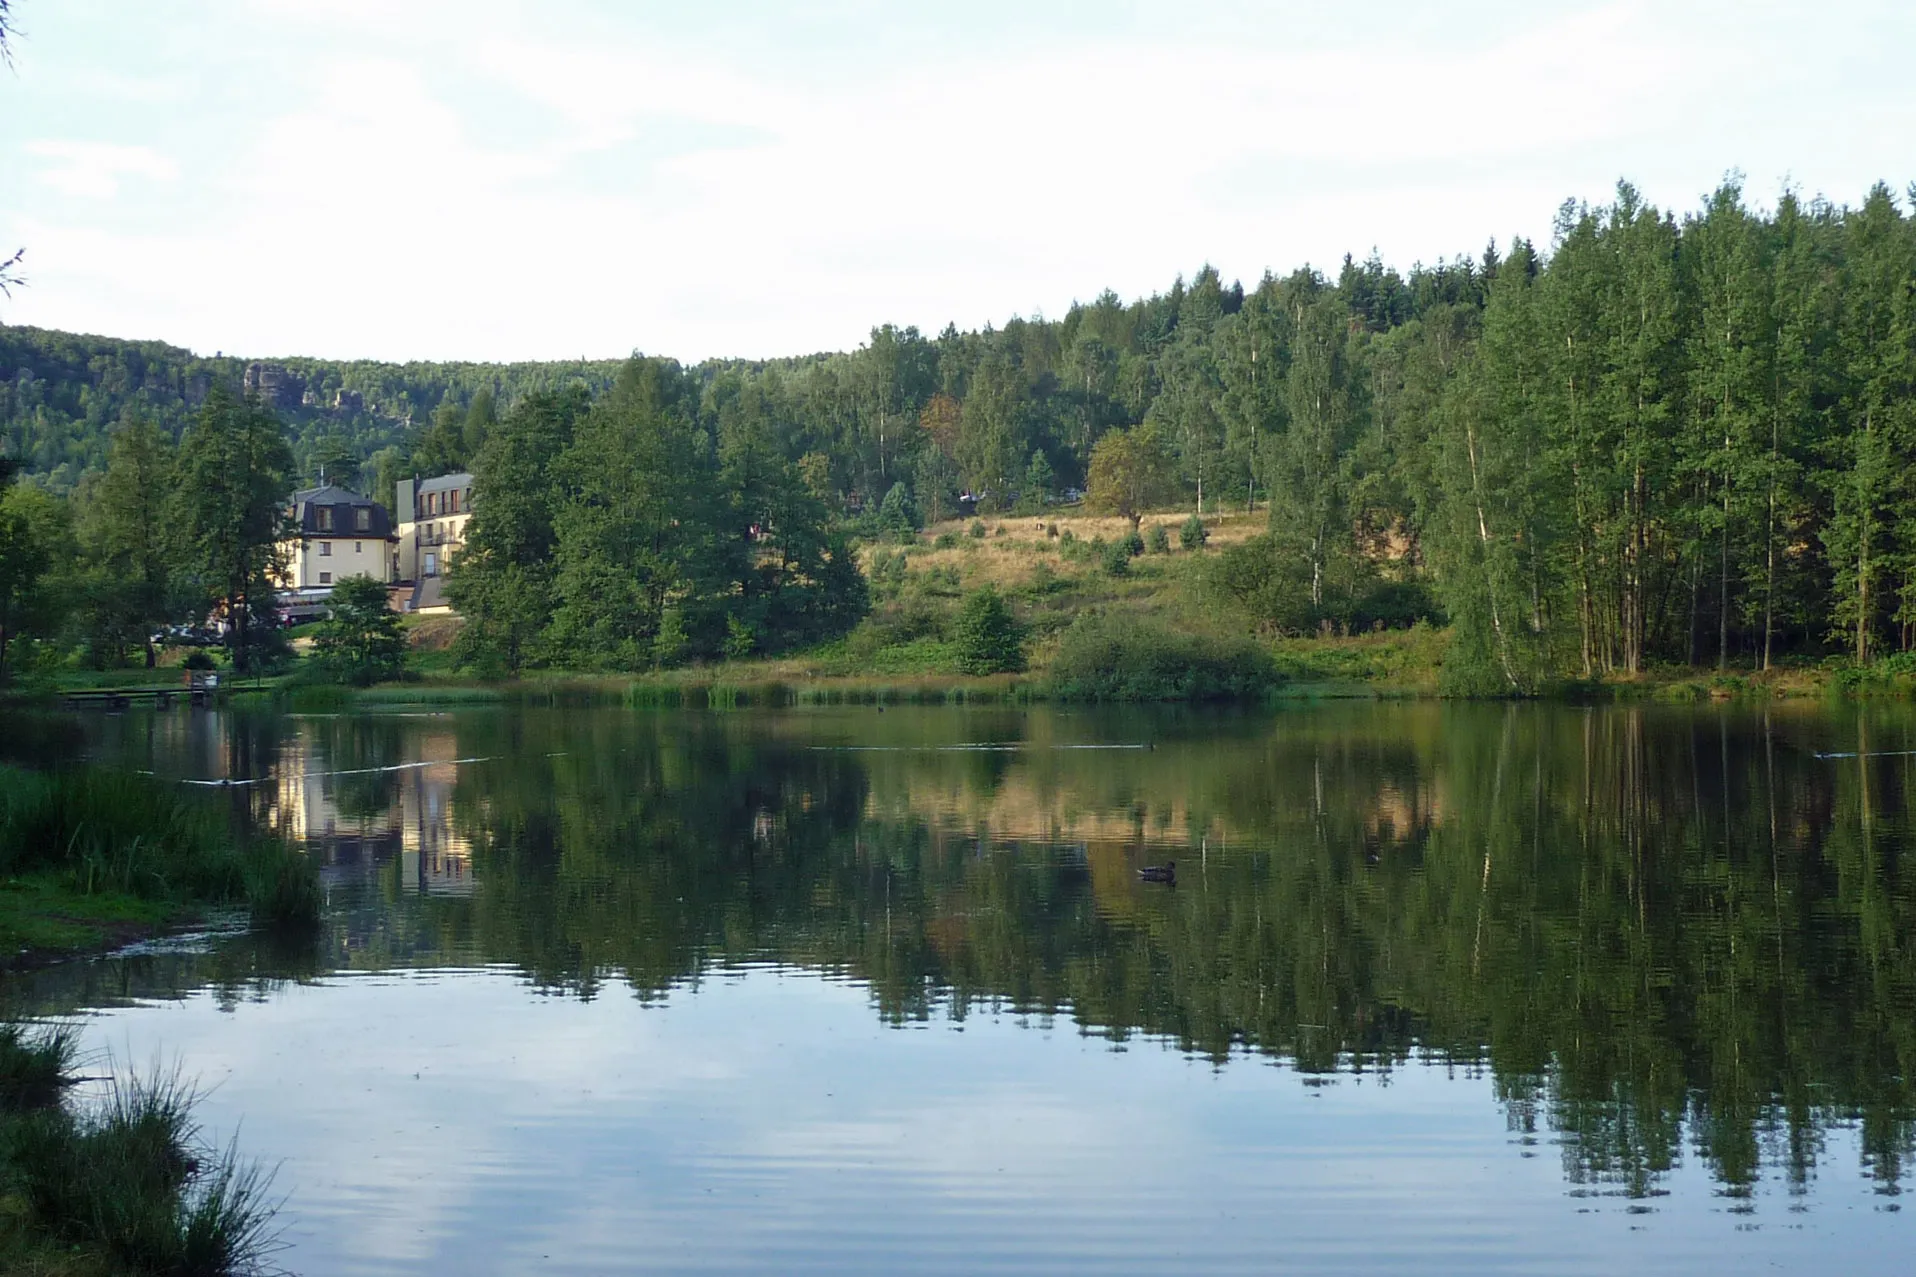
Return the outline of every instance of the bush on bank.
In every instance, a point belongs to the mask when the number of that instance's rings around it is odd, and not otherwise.
[[[1065,631],[1059,650],[1049,667],[1046,690],[1051,698],[1067,701],[1204,701],[1261,699],[1283,683],[1269,655],[1252,640],[1183,633],[1144,618],[1095,615],[1082,618]]]

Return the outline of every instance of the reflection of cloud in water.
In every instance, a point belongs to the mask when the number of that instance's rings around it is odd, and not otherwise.
[[[1070,1268],[1102,1271],[1611,1272],[1630,1254],[1701,1268],[1764,1262],[1856,1272],[1893,1270],[1895,1216],[1806,1217],[1790,1230],[1749,1234],[1709,1208],[1710,1179],[1697,1164],[1677,1169],[1655,1217],[1630,1217],[1621,1202],[1566,1202],[1553,1160],[1515,1157],[1487,1079],[1420,1065],[1318,1092],[1284,1071],[1241,1064],[1221,1071],[1164,1049],[1116,1051],[1065,1026],[1021,1027],[1010,1016],[898,1031],[874,1023],[860,987],[782,970],[709,980],[649,1010],[619,996],[590,1002],[536,997],[505,972],[337,979],[222,1015],[205,995],[95,1020],[88,1032],[143,1059],[161,1047],[214,1086],[201,1111],[221,1137],[244,1119],[243,1147],[283,1164],[291,1269],[315,1273],[897,1270],[944,1272]]]

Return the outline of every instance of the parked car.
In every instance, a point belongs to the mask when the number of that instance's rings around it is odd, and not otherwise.
[[[203,647],[219,645],[221,639],[212,631],[204,627],[187,625],[174,625],[166,627],[152,635],[150,641],[157,645]]]

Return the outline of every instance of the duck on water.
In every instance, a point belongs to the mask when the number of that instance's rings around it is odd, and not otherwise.
[[[1141,880],[1147,882],[1175,885],[1176,879],[1175,861],[1168,861],[1161,865],[1153,865],[1142,867],[1137,871]]]

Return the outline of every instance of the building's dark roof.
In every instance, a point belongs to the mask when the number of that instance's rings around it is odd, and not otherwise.
[[[294,491],[292,499],[295,506],[310,502],[320,504],[367,503],[370,499],[337,485],[325,484],[317,487]]]
[[[298,536],[322,535],[352,539],[393,539],[395,535],[390,515],[383,506],[365,497],[334,484],[298,491],[293,494],[293,516]],[[322,530],[319,526],[318,510],[329,506],[333,511],[331,528]],[[358,528],[354,512],[358,509],[369,509],[368,527]]]
[[[419,481],[416,490],[420,494],[472,487],[474,477],[468,472],[458,472]]]

